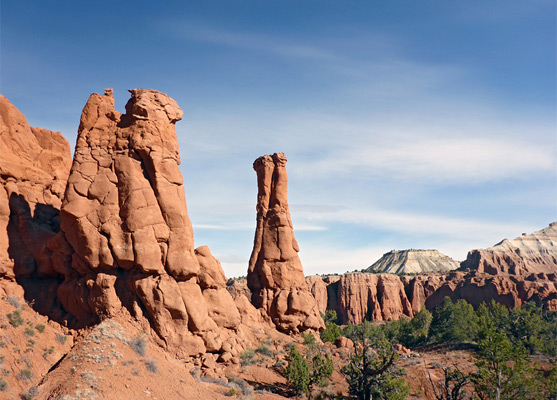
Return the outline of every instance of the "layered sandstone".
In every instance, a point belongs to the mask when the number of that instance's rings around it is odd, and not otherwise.
[[[50,262],[50,253],[45,245],[60,229],[59,211],[71,163],[70,145],[60,133],[29,126],[25,117],[6,97],[0,95],[0,275],[11,279],[30,276],[35,274],[48,275],[56,274]]]
[[[532,274],[557,274],[557,222],[553,222],[547,227],[530,235],[525,234],[513,240],[509,240],[505,239],[496,245],[486,249],[479,249],[473,250],[468,253],[467,258],[462,264],[462,270],[468,269],[495,275],[500,273],[524,276]]]
[[[79,326],[118,315],[125,308],[139,320],[146,318],[157,334],[158,342],[180,355],[194,355],[209,352],[237,352],[235,334],[240,329],[241,317],[234,301],[226,289],[226,280],[220,264],[205,245],[194,250],[193,230],[187,211],[183,179],[178,167],[180,160],[175,125],[182,117],[182,111],[174,100],[159,91],[140,89],[130,90],[131,96],[124,115],[115,111],[112,90],[106,89],[104,96],[92,94],[83,110],[79,127],[74,159],[61,208],[61,233],[50,242],[54,268],[65,277],[57,293],[62,306],[75,317]]]
[[[288,205],[288,178],[286,170],[286,158],[283,153],[276,153],[271,156],[265,155],[255,160],[253,167],[257,174],[258,187],[257,222],[253,250],[250,258],[247,279],[248,286],[252,293],[252,301],[255,306],[264,310],[280,330],[288,332],[302,331],[308,329],[322,329],[324,325],[315,301],[307,285],[298,253],[299,249],[294,233]]]
[[[412,249],[399,251],[393,250],[385,254],[366,270],[369,272],[379,272],[399,274],[417,274],[433,272],[445,272],[457,269],[461,266],[458,262],[436,250],[416,250]]]
[[[529,301],[535,301],[544,305],[548,310],[557,310],[557,279],[553,276],[543,280],[539,279],[500,275],[496,276],[483,273],[454,271],[450,274],[427,274],[412,276],[399,276],[391,274],[348,273],[328,283],[327,278],[311,277],[312,289],[320,310],[331,309],[336,311],[341,323],[360,323],[365,320],[380,321],[395,320],[405,316],[411,318],[423,307],[431,309],[441,304],[446,295],[454,300],[463,299],[475,306],[494,300],[512,308],[520,306]]]

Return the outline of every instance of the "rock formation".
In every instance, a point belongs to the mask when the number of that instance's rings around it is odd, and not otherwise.
[[[50,261],[50,254],[45,245],[60,229],[59,210],[71,163],[70,145],[60,133],[29,126],[25,117],[8,99],[0,94],[0,275],[11,279],[30,276],[36,273],[47,275],[55,274]]]
[[[490,248],[473,250],[468,253],[467,258],[462,264],[462,270],[468,269],[491,274],[497,274],[501,273],[508,274],[526,276],[532,274],[557,274],[557,222],[553,222],[546,228],[529,235],[525,234],[511,241],[505,239],[496,245]]]
[[[299,247],[295,238],[288,203],[288,178],[286,170],[286,158],[283,153],[276,153],[271,156],[267,155],[257,158],[253,165],[258,180],[257,221],[253,250],[250,258],[247,279],[248,286],[252,293],[252,304],[265,310],[280,331],[293,332],[309,329],[322,329],[324,325],[315,301],[306,283],[301,262],[298,256]]]
[[[313,288],[317,288],[314,293],[319,309],[331,309],[336,311],[341,323],[360,323],[365,319],[376,321],[396,320],[403,316],[412,317],[424,306],[431,309],[441,304],[443,299],[447,296],[453,299],[464,299],[475,306],[494,300],[513,308],[532,300],[543,304],[550,310],[557,310],[557,278],[554,274],[543,280],[533,277],[529,278],[500,275],[496,276],[482,273],[453,271],[449,274],[425,274],[413,276],[398,276],[391,274],[347,273],[328,282],[328,277],[307,277]]]
[[[416,250],[412,249],[399,251],[393,250],[385,254],[377,261],[366,270],[369,272],[377,272],[394,273],[398,274],[403,273],[418,274],[432,272],[444,272],[457,269],[461,266],[459,263],[451,258],[441,253],[437,250]]]
[[[156,332],[161,344],[183,356],[212,352],[232,351],[235,343],[232,333],[240,328],[241,318],[233,299],[225,288],[226,280],[220,264],[205,245],[194,250],[192,226],[188,216],[182,176],[178,168],[180,160],[174,124],[182,118],[182,111],[174,100],[159,91],[140,89],[130,90],[131,98],[126,106],[126,115],[115,111],[111,88],[104,95],[92,94],[82,112],[74,158],[61,209],[61,232],[50,243],[54,268],[65,277],[58,290],[58,297],[64,308],[72,314],[81,325],[114,316],[124,307],[139,319],[146,317]]]

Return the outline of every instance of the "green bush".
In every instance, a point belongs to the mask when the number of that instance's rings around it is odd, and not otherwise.
[[[41,333],[43,333],[45,329],[45,325],[41,324],[38,324],[34,327]]]

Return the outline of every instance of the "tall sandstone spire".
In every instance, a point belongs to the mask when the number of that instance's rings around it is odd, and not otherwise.
[[[287,159],[283,153],[276,153],[271,156],[265,155],[255,160],[253,167],[257,174],[258,187],[257,210],[257,223],[253,249],[250,259],[247,279],[249,288],[252,293],[252,303],[266,312],[280,330],[288,332],[302,331],[308,329],[321,329],[325,326],[319,314],[315,299],[311,294],[305,279],[301,262],[298,255],[299,249],[294,233],[288,205],[288,178],[286,170]]]

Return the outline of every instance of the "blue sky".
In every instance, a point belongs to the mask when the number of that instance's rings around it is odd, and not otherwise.
[[[30,124],[59,131],[74,145],[81,110],[90,93],[114,87],[117,109],[123,112],[130,88],[155,88],[173,97],[185,112],[177,127],[189,213],[194,226],[196,245],[206,244],[221,261],[228,277],[246,274],[255,225],[256,178],[251,166],[257,156],[282,151],[288,156],[290,208],[306,274],[341,272],[365,268],[390,249],[435,248],[461,261],[470,249],[491,246],[500,240],[541,229],[557,219],[556,1],[270,1],[136,1],[54,2],[3,0],[0,7],[0,91],[26,115]]]

